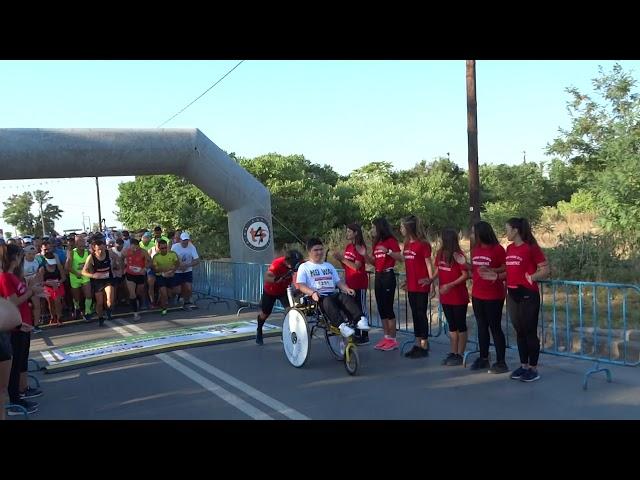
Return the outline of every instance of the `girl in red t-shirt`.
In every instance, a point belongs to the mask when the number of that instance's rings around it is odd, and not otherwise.
[[[441,246],[437,253],[435,262],[439,281],[439,297],[441,306],[448,324],[451,350],[441,364],[452,366],[462,365],[467,339],[467,331],[466,316],[469,299],[466,284],[468,273],[466,267],[466,260],[459,246],[458,231],[451,229],[443,229],[441,236]]]
[[[532,382],[540,378],[537,368],[540,346],[540,342],[537,333],[538,319],[540,307],[540,297],[536,280],[544,278],[548,275],[549,271],[546,259],[531,231],[529,223],[525,218],[514,218],[508,220],[506,224],[506,237],[512,243],[507,246],[506,255],[506,284],[508,292],[507,301],[507,309],[516,331],[518,348],[521,366],[512,373],[511,378],[527,382]]]
[[[30,343],[30,333],[33,328],[33,321],[29,299],[35,295],[44,295],[44,288],[39,285],[27,286],[22,280],[23,253],[22,249],[16,245],[7,245],[2,251],[0,279],[0,296],[7,299],[17,306],[23,323],[17,328],[11,331],[10,342],[13,357],[11,363],[8,387],[8,391],[11,403],[23,406],[29,414],[37,411],[37,403],[25,399],[42,395],[41,390],[28,388],[27,372]],[[6,370],[6,363],[0,359],[0,364],[4,363],[4,368],[0,365],[0,377],[4,376],[2,370]],[[10,409],[9,414],[14,415],[17,411]],[[23,393],[24,399],[20,398]],[[0,383],[4,383],[1,378]],[[0,385],[0,390],[4,386]]]
[[[471,258],[472,280],[472,306],[477,324],[480,355],[469,368],[473,371],[486,371],[497,374],[507,372],[508,368],[505,361],[506,343],[504,333],[501,326],[502,314],[506,292],[504,282],[498,279],[498,274],[505,271],[505,250],[500,244],[490,224],[481,220],[473,226],[471,234],[472,243]],[[489,361],[490,331],[494,342],[496,354],[496,361],[492,366]]]
[[[434,269],[431,259],[431,245],[419,235],[418,222],[417,218],[412,215],[402,219],[400,230],[404,237],[403,252],[403,258],[406,270],[406,282],[401,287],[406,289],[413,320],[415,339],[415,343],[412,349],[404,355],[408,358],[422,358],[428,356],[429,347],[428,342],[429,325],[427,319],[429,292],[433,290],[432,278],[434,274]]]
[[[367,262],[375,266],[375,294],[377,307],[381,318],[385,337],[373,347],[379,350],[389,351],[397,349],[399,345],[396,339],[396,326],[395,313],[393,307],[397,283],[394,268],[396,260],[402,260],[399,243],[392,233],[391,227],[385,218],[377,218],[372,223],[373,250],[371,255],[367,255]]]
[[[347,286],[355,291],[355,299],[363,313],[364,317],[368,317],[366,306],[366,295],[369,283],[365,265],[366,261],[365,257],[367,252],[362,230],[360,224],[353,223],[346,226],[346,237],[349,242],[345,248],[344,255],[336,251],[333,255],[334,259],[343,265],[345,273],[345,282]],[[368,331],[364,330],[356,329],[354,339],[357,344],[362,345],[369,343]]]

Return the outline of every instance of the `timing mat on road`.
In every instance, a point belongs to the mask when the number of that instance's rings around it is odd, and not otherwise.
[[[47,364],[44,368],[46,373],[53,373],[130,358],[186,348],[213,344],[247,340],[255,338],[256,325],[255,321],[239,321],[231,323],[170,329],[129,336],[70,345],[64,347],[45,350],[40,352]],[[277,336],[281,334],[281,328],[266,323],[263,328],[264,337]]]

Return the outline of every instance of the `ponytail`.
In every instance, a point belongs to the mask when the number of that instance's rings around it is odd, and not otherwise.
[[[521,238],[524,243],[531,245],[538,245],[537,241],[533,235],[530,224],[526,218],[519,218],[513,217],[506,221],[512,228],[517,229]]]

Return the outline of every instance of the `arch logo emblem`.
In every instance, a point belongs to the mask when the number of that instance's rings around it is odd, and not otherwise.
[[[258,216],[251,219],[246,223],[243,229],[243,239],[247,247],[258,252],[265,249],[270,245],[271,238],[270,229],[267,220],[263,217]]]

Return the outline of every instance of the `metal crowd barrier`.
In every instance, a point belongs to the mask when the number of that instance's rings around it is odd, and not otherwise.
[[[214,303],[224,302],[228,304],[231,300],[240,306],[238,313],[243,309],[259,305],[266,266],[260,264],[206,260],[194,267],[193,280],[193,291],[197,298],[196,302],[202,300],[208,300],[210,305]]]
[[[596,282],[588,282],[561,280],[539,281],[541,300],[538,329],[542,353],[564,357],[595,361],[595,365],[585,373],[583,380],[583,389],[587,390],[589,377],[595,373],[605,372],[607,382],[612,382],[611,370],[600,365],[611,364],[629,366],[640,366],[640,289],[637,285]],[[517,349],[515,331],[509,317],[505,304],[502,323],[508,349]],[[478,352],[477,328],[472,309],[469,305],[468,327],[469,331],[469,344],[476,344],[476,349],[465,352],[464,365],[466,364],[468,356]],[[440,311],[440,324],[447,324]]]
[[[539,328],[542,353],[595,361],[595,366],[584,375],[583,387],[586,391],[589,377],[596,372],[605,372],[607,381],[611,383],[611,373],[609,369],[600,367],[600,363],[630,366],[640,365],[640,289],[637,285],[596,282],[588,282],[557,280],[541,281],[541,306]]]

